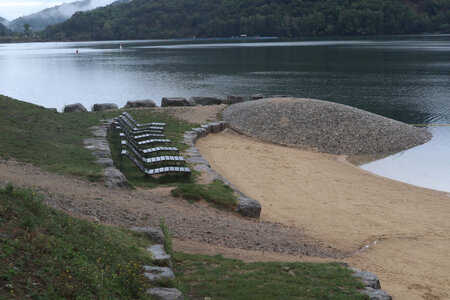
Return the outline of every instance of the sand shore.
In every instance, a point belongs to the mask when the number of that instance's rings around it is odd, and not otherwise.
[[[223,133],[202,138],[196,143],[199,150],[215,169],[248,196],[259,200],[263,206],[261,220],[278,222],[299,228],[309,235],[319,238],[325,244],[353,254],[344,260],[353,266],[375,272],[380,278],[382,287],[396,299],[450,299],[450,194],[416,187],[370,174],[348,163],[343,156],[310,152],[266,143],[234,134]],[[360,251],[367,245],[371,246],[364,251]]]

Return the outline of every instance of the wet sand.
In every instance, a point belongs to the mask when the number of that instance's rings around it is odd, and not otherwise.
[[[214,168],[249,197],[259,200],[263,206],[261,220],[278,222],[304,230],[307,234],[320,239],[325,244],[349,253],[356,253],[344,260],[353,266],[375,272],[380,278],[382,287],[396,299],[450,299],[450,194],[417,187],[380,177],[364,171],[348,163],[343,156],[310,152],[262,142],[235,134],[223,133],[209,136],[197,142],[197,147]]]

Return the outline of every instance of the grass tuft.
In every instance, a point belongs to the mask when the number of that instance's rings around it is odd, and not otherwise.
[[[172,233],[166,223],[164,218],[163,217],[160,221],[160,227],[164,235],[165,239],[164,245],[166,252],[167,253],[172,255],[173,254],[172,239]]]
[[[216,207],[232,209],[236,206],[237,202],[236,198],[233,194],[233,190],[226,184],[219,180],[215,180],[211,183],[206,185],[201,184],[189,183],[180,185],[176,188],[171,191],[172,195],[176,197],[180,196],[188,200],[193,201],[205,200],[208,202],[213,203]]]

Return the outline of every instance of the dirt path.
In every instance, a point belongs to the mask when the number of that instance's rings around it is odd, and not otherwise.
[[[450,198],[448,194],[411,186],[370,174],[346,162],[342,157],[309,152],[265,143],[233,134],[223,133],[199,140],[197,146],[205,158],[210,162],[211,166],[247,195],[262,202],[262,221],[281,222],[289,226],[293,226],[347,253],[355,253],[366,245],[371,246],[361,254],[345,259],[352,265],[375,272],[382,280],[382,287],[398,299],[450,299]]]
[[[177,238],[215,245],[222,247],[271,252],[301,256],[305,255],[321,257],[329,257],[338,259],[343,257],[347,254],[321,244],[319,240],[305,235],[299,230],[284,225],[244,218],[234,212],[218,210],[202,202],[191,204],[184,200],[170,196],[170,188],[162,188],[150,190],[137,189],[124,191],[107,189],[100,183],[94,183],[70,177],[57,175],[43,171],[31,165],[17,162],[0,160],[0,184],[11,182],[16,185],[36,189],[44,193],[46,202],[51,206],[68,212],[75,216],[79,216],[95,221],[128,227],[137,226],[152,226],[159,225],[160,218],[165,218],[167,224]]]

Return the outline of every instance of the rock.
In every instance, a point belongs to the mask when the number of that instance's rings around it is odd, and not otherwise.
[[[209,162],[205,159],[202,157],[194,156],[186,159],[186,162],[190,164],[199,164],[207,166],[209,166]]]
[[[226,104],[231,104],[229,105],[234,104],[244,102],[244,98],[243,96],[233,95],[228,95],[226,100],[225,101]]]
[[[49,110],[55,112],[57,112],[57,109],[55,108],[46,108]]]
[[[101,165],[107,167],[112,167],[114,166],[113,161],[111,158],[100,158],[94,162],[99,165]]]
[[[175,275],[172,270],[168,267],[167,267],[166,267],[144,266],[144,276],[151,282],[155,282],[166,279],[171,279],[175,278]]]
[[[211,128],[209,124],[205,124],[200,126],[205,129],[206,132],[206,136],[207,135],[211,133]]]
[[[260,217],[261,209],[261,204],[256,200],[244,197],[239,197],[238,199],[237,212],[244,216],[255,218],[259,218]]]
[[[188,100],[195,103],[195,105],[200,105],[204,106],[209,105],[218,105],[222,104],[222,100],[214,97],[192,97]]]
[[[109,153],[109,157],[107,154],[107,156],[101,155],[95,157],[99,158],[110,157],[110,150],[108,141],[105,139],[100,139],[95,138],[91,139],[88,139],[84,140],[84,144],[86,149],[98,151],[102,152],[100,153],[106,152],[104,153]]]
[[[161,107],[178,106],[187,106],[187,102],[186,98],[176,97],[171,98],[165,97],[163,99],[162,97]]]
[[[261,94],[254,94],[250,96],[250,100],[257,100],[262,99],[265,97]]]
[[[201,138],[206,136],[207,135],[206,130],[207,129],[201,128],[194,128],[192,129],[195,133],[196,131],[197,137],[197,138]]]
[[[177,289],[173,288],[152,288],[150,291],[150,295],[157,299],[166,300],[182,300],[185,298],[184,297],[181,292]]]
[[[221,131],[225,130],[228,126],[227,122],[223,121],[220,121],[219,123],[220,125]]]
[[[117,187],[119,188],[126,189],[130,187],[130,186],[124,175],[118,170],[114,168],[110,167],[104,170],[105,184],[105,186],[109,188],[113,188]]]
[[[158,264],[162,263],[171,268],[172,268],[171,255],[166,253],[165,248],[164,250],[164,245],[160,244],[157,244],[150,246],[147,250],[152,253],[153,258],[156,263]]]
[[[132,227],[131,230],[140,232],[145,233],[150,240],[154,242],[164,244],[165,240],[165,237],[160,227]]]
[[[192,143],[195,144],[198,138],[197,135],[198,134],[194,131],[186,131],[184,134],[184,142],[188,144]]]
[[[354,277],[355,277],[359,278],[366,287],[369,287],[375,289],[380,289],[381,287],[380,283],[378,278],[374,273],[366,271],[361,271],[360,269],[354,268],[350,268],[354,273],[353,272]]]
[[[109,103],[104,103],[100,104],[94,104],[93,107],[93,111],[100,111],[113,110],[117,110],[118,108],[117,104]]]
[[[188,99],[187,102],[187,106],[191,106],[192,108],[192,106],[196,106],[197,104],[195,99],[192,99],[196,97],[194,97],[192,97]]]
[[[220,133],[222,131],[222,127],[221,123],[217,122],[213,123],[209,123],[210,127],[211,133]]]
[[[126,105],[122,108],[130,108],[147,107],[156,107],[156,105],[154,101],[149,99],[145,100],[141,100],[127,101]]]
[[[366,288],[365,290],[360,293],[367,295],[368,297],[369,295],[369,299],[372,300],[392,300],[392,298],[388,293],[383,290],[379,289]]]
[[[103,127],[98,126],[94,126],[89,128],[92,132],[93,135],[97,137],[101,137],[106,138],[107,134],[107,126],[101,126]]]
[[[87,110],[82,104],[78,103],[75,104],[67,105],[63,108],[63,112],[65,113],[78,112],[87,112]]]
[[[270,98],[292,98],[292,96],[290,95],[274,95],[270,96]]]

